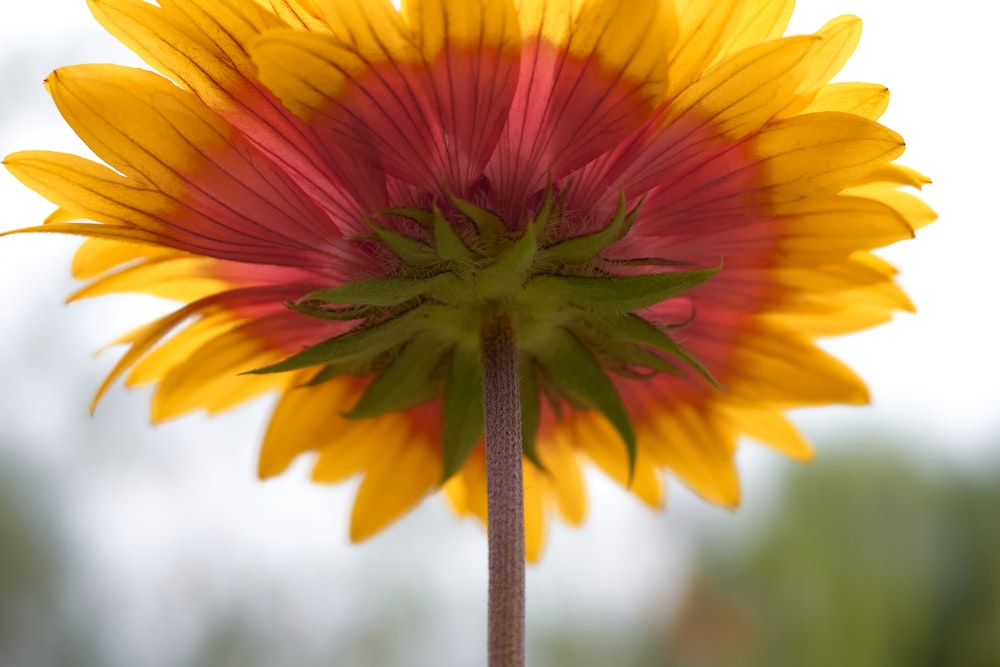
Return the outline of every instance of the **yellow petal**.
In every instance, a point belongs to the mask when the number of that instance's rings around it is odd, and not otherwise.
[[[472,47],[476,50],[491,50],[491,47],[502,45],[505,51],[516,53],[520,47],[520,32],[517,11],[512,0],[407,0],[402,3],[402,12],[408,24],[415,32],[420,42],[424,60],[432,64],[443,50],[458,47]],[[376,23],[381,40],[383,27],[380,23]]]
[[[92,413],[107,390],[120,376],[137,362],[176,327],[203,308],[203,302],[195,302],[132,331],[117,340],[112,344],[131,344],[113,368],[97,391],[90,407]]]
[[[263,479],[282,473],[297,456],[307,451],[321,449],[331,444],[336,445],[335,459],[347,458],[343,451],[354,446],[370,446],[371,441],[364,436],[374,431],[363,429],[361,421],[345,419],[342,415],[361,396],[354,381],[340,378],[313,387],[305,386],[292,388],[283,393],[275,408],[262,444],[257,472]],[[313,476],[319,481],[332,481],[326,470],[319,470],[319,459]],[[348,476],[360,471],[360,465],[350,469]]]
[[[92,12],[99,22],[113,35],[157,70],[183,83],[209,104],[232,108],[232,95],[256,76],[253,65],[246,47],[263,31],[286,27],[283,22],[255,2],[226,2],[222,0],[171,0],[160,3],[161,7],[139,0],[88,0]]]
[[[801,84],[798,93],[803,94],[810,94],[829,82],[841,69],[854,52],[860,39],[862,26],[861,19],[852,15],[844,15],[829,21],[816,34],[822,39],[814,47],[809,57],[809,74]]]
[[[194,97],[153,73],[122,67],[97,65],[67,68],[54,72],[47,81],[51,93],[62,114],[81,138],[108,164],[140,183],[170,196],[190,208],[212,215],[212,205],[222,208],[228,207],[243,214],[241,234],[245,239],[264,238],[296,233],[295,227],[312,219],[313,224],[323,219],[323,214],[307,206],[304,198],[282,187],[283,178],[272,167],[257,160],[231,126]],[[262,229],[261,218],[273,216],[280,206],[290,213],[283,229]]]
[[[26,151],[7,156],[4,163],[18,180],[59,206],[80,211],[89,219],[117,226],[122,229],[105,228],[101,234],[113,235],[117,232],[127,240],[130,227],[141,227],[135,232],[144,232],[151,241],[159,240],[158,235],[164,224],[157,214],[170,208],[170,201],[161,194],[138,186],[106,167],[74,155],[42,151]],[[73,233],[72,228],[80,228],[82,235],[86,227],[102,227],[106,226],[65,223],[52,223],[38,230]]]
[[[782,408],[839,403],[855,405],[866,404],[870,399],[864,383],[849,367],[820,349],[812,342],[797,334],[772,331],[741,335],[738,347],[733,352],[730,377],[721,378],[727,390],[742,400],[767,402],[778,408]]]
[[[559,45],[566,43],[580,0],[522,0],[516,0],[516,4],[522,37],[525,41],[538,36],[550,44]]]
[[[259,69],[260,80],[295,114],[308,122],[317,116],[328,112],[331,100],[339,99],[349,82],[363,73],[368,68],[363,59],[351,49],[330,36],[283,30],[266,33],[256,42],[254,57]]]
[[[878,120],[888,107],[890,94],[888,88],[881,84],[858,83],[833,83],[820,89],[812,100],[800,113],[833,112],[841,112],[853,114],[874,121]]]
[[[139,292],[174,300],[190,302],[221,291],[230,286],[227,282],[211,275],[210,268],[218,262],[210,258],[183,255],[179,257],[163,257],[150,259],[108,275],[79,290],[69,297],[69,301],[120,292]]]
[[[398,12],[388,0],[319,0],[319,7],[336,40],[353,51],[370,64],[390,61],[405,62],[417,62],[420,58],[415,42],[415,36]]]
[[[396,438],[384,440],[379,444],[369,441],[369,448],[373,450],[365,470],[365,476],[358,491],[351,519],[351,540],[357,542],[372,536],[406,513],[435,487],[441,476],[441,463],[438,443],[428,441],[418,433],[402,431]]]
[[[707,72],[679,95],[671,104],[664,122],[665,126],[689,118],[692,125],[711,124],[712,129],[733,139],[738,139],[753,131],[757,130],[785,104],[806,76],[807,69],[802,66],[804,59],[812,50],[817,37],[787,38],[753,46],[722,62]]]
[[[753,45],[779,37],[784,33],[794,8],[794,0],[746,0],[741,6],[741,11],[736,21],[732,23],[723,38],[723,43],[719,50],[719,56],[724,57]]]
[[[796,211],[783,219],[781,227],[776,233],[783,265],[819,265],[843,259],[855,251],[873,249],[913,237],[913,230],[902,216],[887,204],[865,198],[836,195],[807,202]]]
[[[31,151],[8,156],[4,164],[19,180],[61,207],[80,211],[88,218],[105,224],[53,223],[8,233],[33,231],[74,234],[121,241],[156,244],[235,261],[297,266],[306,266],[307,256],[314,251],[285,242],[265,241],[268,231],[262,227],[253,227],[253,217],[262,217],[278,235],[293,231],[287,228],[279,232],[280,220],[266,220],[270,217],[290,219],[294,213],[276,208],[254,209],[252,200],[244,200],[237,206],[248,213],[239,229],[226,225],[224,218],[235,215],[235,211],[219,207],[206,213],[186,207],[173,197],[121,176],[111,169],[77,156],[43,151]],[[321,223],[323,218],[311,215],[312,224]]]
[[[666,405],[660,410],[636,421],[636,429],[640,440],[661,465],[666,466],[696,492],[707,500],[728,507],[736,507],[740,498],[740,484],[733,459],[735,448],[735,434],[716,419],[689,404]]]
[[[371,465],[374,457],[380,456],[385,442],[404,438],[408,424],[397,415],[387,415],[366,420],[348,420],[321,414],[315,416],[315,425],[326,432],[312,442],[312,449],[318,449],[318,454],[312,470],[312,480],[319,483],[340,483],[362,473]],[[356,403],[356,398],[345,404],[349,407]]]
[[[201,165],[193,146],[210,153],[223,148],[228,142],[232,133],[231,128],[191,96],[184,93],[161,77],[146,71],[109,65],[86,65],[55,70],[45,82],[63,116],[79,136],[109,165],[141,182],[163,189],[182,179],[179,172],[195,172]]]
[[[275,15],[290,27],[313,32],[325,32],[330,30],[329,24],[325,21],[323,13],[316,1],[312,0],[260,0],[261,4],[271,9]]]
[[[341,191],[342,182],[352,184],[356,165],[324,146],[321,153],[318,138],[261,86],[249,50],[262,32],[306,24],[317,34],[329,34],[324,22],[306,18],[316,10],[297,6],[296,0],[272,0],[271,5],[279,7],[278,15],[289,20],[288,25],[254,2],[179,0],[161,3],[162,8],[140,0],[90,0],[92,11],[107,29],[154,67],[193,92],[202,102],[243,133],[246,139],[293,175],[299,185],[327,203],[332,212],[347,220],[363,217],[367,213]]]
[[[168,256],[177,252],[171,249],[157,246],[125,243],[94,238],[84,241],[74,255],[71,269],[74,277],[80,280],[88,280],[104,273],[120,265],[142,259]]]
[[[826,293],[847,291],[862,288],[883,287],[887,284],[892,285],[892,277],[862,261],[853,259],[833,264],[811,267],[784,267],[768,270],[768,276],[775,284],[799,291],[806,295],[825,295]],[[900,308],[905,304],[895,304]]]
[[[132,367],[126,379],[126,387],[136,387],[152,384],[160,381],[171,370],[186,360],[208,341],[237,326],[240,322],[229,313],[221,312],[204,316],[189,324],[153,349]]]
[[[340,235],[326,211],[301,191],[291,176],[257,154],[246,139],[196,98],[153,73],[110,65],[77,66],[57,71],[47,80],[51,93],[64,117],[100,157],[130,178],[122,179],[112,172],[95,179],[98,170],[84,161],[75,160],[76,182],[60,194],[80,210],[106,215],[105,211],[122,211],[121,219],[150,230],[149,217],[162,218],[167,224],[152,227],[170,238],[170,245],[223,258],[298,265],[306,263],[304,256],[326,247]],[[82,187],[97,195],[114,195],[114,203],[66,198],[68,191],[78,192]],[[73,178],[63,157],[64,179]]]
[[[712,65],[722,45],[720,37],[731,29],[739,18],[744,0],[717,0],[713,2],[706,2],[699,0],[675,0],[679,29],[678,38],[671,50],[669,60],[669,92],[668,97],[672,97],[685,88],[703,72]]]
[[[617,432],[603,417],[595,413],[581,413],[564,422],[557,423],[554,427],[554,436],[568,446],[581,450],[599,467],[609,476],[653,508],[663,507],[663,491],[659,476],[655,469],[654,464],[646,454],[641,439],[637,448],[635,469],[630,484],[627,451]]]
[[[783,415],[776,411],[758,407],[723,403],[718,406],[719,413],[732,424],[735,429],[761,442],[794,459],[804,461],[812,460],[815,454],[813,448],[792,423]]]
[[[524,466],[524,521],[526,557],[528,561],[533,562],[538,560],[544,547],[546,538],[547,482],[543,473],[533,466],[529,464]]]
[[[762,203],[776,205],[798,202],[814,196],[835,193],[902,154],[905,144],[898,134],[874,122],[849,114],[826,112],[794,117],[779,121],[765,128],[751,140],[753,152],[758,156],[763,165],[766,198]]]
[[[882,166],[858,181],[858,184],[881,183],[904,186],[909,186],[919,190],[931,182],[930,178],[912,168],[895,163]]]
[[[676,39],[677,29],[676,17],[668,4],[652,0],[585,0],[579,10],[566,46],[571,56],[584,60],[596,57],[609,71],[619,73],[620,78],[641,84],[644,96],[655,104],[666,92],[669,62],[667,56],[670,47]]]
[[[487,487],[484,452],[481,446],[471,454],[462,467],[445,485],[445,490],[451,505],[459,516],[474,515],[485,525],[487,520]]]
[[[882,307],[873,307],[867,304],[854,302],[846,304],[828,303],[821,307],[811,305],[807,308],[797,301],[794,307],[786,311],[776,311],[757,316],[758,320],[777,329],[797,331],[804,335],[816,337],[838,336],[871,328],[892,320],[893,310]]]
[[[567,522],[574,525],[581,523],[585,517],[587,505],[584,481],[575,450],[558,438],[549,438],[539,442],[538,453],[547,471],[542,474],[556,500],[557,507],[563,519]],[[531,466],[525,466],[526,470]]]
[[[85,216],[79,212],[60,207],[55,210],[44,220],[43,224],[60,224],[78,221],[85,219]]]
[[[251,321],[205,342],[188,357],[171,369],[160,382],[152,398],[152,420],[158,423],[202,408],[210,415],[226,410],[268,391],[284,388],[295,376],[291,374],[245,375],[241,373],[278,362],[288,356],[283,350],[274,348],[254,333],[253,329],[260,321]]]
[[[796,99],[783,110],[779,116],[789,116],[802,111],[811,101],[818,91],[836,75],[854,52],[861,35],[861,20],[854,16],[846,15],[832,20],[822,27],[816,34],[819,39],[814,45],[806,61],[806,75],[796,90]]]
[[[14,234],[27,233],[59,233],[84,236],[96,239],[120,242],[144,243],[155,244],[161,242],[161,237],[141,230],[117,225],[101,224],[52,223],[39,226],[17,229],[0,233],[0,237]]]
[[[844,193],[853,196],[869,198],[883,203],[889,206],[899,213],[913,229],[919,230],[937,219],[937,213],[926,203],[921,199],[909,193],[901,191],[891,184],[883,183],[873,183],[844,189]]]

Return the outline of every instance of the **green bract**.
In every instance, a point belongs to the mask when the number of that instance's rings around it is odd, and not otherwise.
[[[273,373],[320,366],[311,385],[345,375],[374,377],[364,394],[345,416],[361,419],[410,408],[437,397],[442,397],[443,481],[456,472],[483,437],[483,421],[479,339],[481,322],[488,313],[508,312],[513,322],[521,367],[524,455],[541,468],[535,449],[543,396],[557,412],[560,403],[601,412],[623,438],[631,471],[635,462],[636,438],[627,410],[608,373],[639,379],[662,373],[683,375],[681,363],[714,382],[703,365],[661,328],[635,313],[698,286],[720,269],[682,269],[680,264],[659,258],[620,261],[601,256],[604,250],[628,234],[640,206],[628,210],[623,194],[610,223],[589,235],[547,242],[560,215],[561,202],[553,198],[550,190],[534,218],[517,230],[510,230],[497,215],[468,201],[449,196],[448,216],[438,207],[389,209],[377,217],[409,220],[420,228],[420,234],[407,234],[370,221],[374,235],[400,259],[401,271],[390,277],[363,280],[312,292],[288,307],[311,316],[359,322],[354,328],[253,373]],[[627,274],[610,273],[608,269],[630,267]]]

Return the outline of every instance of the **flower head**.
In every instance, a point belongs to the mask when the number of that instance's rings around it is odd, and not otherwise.
[[[876,122],[889,101],[882,85],[829,82],[852,53],[861,32],[857,17],[837,17],[812,35],[782,37],[794,3],[789,0],[404,0],[399,11],[387,0],[175,0],[89,0],[97,20],[163,75],[107,64],[58,69],[45,82],[64,117],[107,166],[71,155],[36,151],[13,154],[4,162],[18,178],[59,206],[39,231],[88,235],[73,261],[74,274],[88,283],[74,298],[131,290],[179,300],[181,308],[121,338],[128,348],[97,396],[123,374],[130,386],[154,384],[152,419],[168,419],[199,408],[216,413],[272,390],[281,394],[261,449],[260,475],[276,475],[300,454],[314,453],[313,479],[333,483],[361,474],[351,537],[368,538],[441,486],[457,511],[487,518],[477,331],[481,318],[500,308],[514,318],[523,387],[526,517],[529,557],[539,554],[548,512],[577,524],[586,512],[581,466],[589,460],[654,507],[664,502],[660,474],[668,469],[709,501],[733,507],[740,497],[733,455],[742,433],[801,459],[812,450],[782,413],[798,406],[867,402],[867,388],[849,369],[814,345],[815,338],[865,329],[913,307],[893,281],[894,270],[870,251],[910,236],[935,214],[902,186],[921,187],[928,179],[893,162],[904,150],[902,138]]]

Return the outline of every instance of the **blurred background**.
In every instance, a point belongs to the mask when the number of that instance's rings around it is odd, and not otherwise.
[[[867,20],[862,45],[839,79],[885,82],[894,93],[885,121],[910,142],[904,161],[936,179],[925,195],[943,218],[914,241],[886,251],[921,312],[880,329],[827,344],[869,381],[874,399],[871,408],[804,411],[794,417],[818,446],[817,462],[797,465],[751,442],[740,448],[744,503],[736,513],[710,507],[673,482],[667,511],[655,514],[596,473],[590,474],[591,514],[580,530],[554,524],[543,561],[529,570],[529,661],[531,665],[726,667],[1000,666],[1000,357],[997,352],[995,249],[1000,243],[1000,221],[991,197],[998,144],[992,86],[981,71],[999,59],[986,4],[957,0],[947,4],[901,0],[800,0],[792,31],[811,31],[836,14],[857,13]],[[0,240],[0,666],[203,667],[286,665],[468,666],[485,663],[486,541],[477,523],[456,520],[439,497],[364,545],[351,546],[345,536],[353,488],[312,486],[305,464],[266,484],[255,478],[256,452],[272,401],[268,398],[213,420],[198,415],[151,428],[147,392],[113,390],[93,418],[85,407],[117,354],[91,355],[108,341],[166,309],[153,299],[115,297],[63,306],[75,286],[67,269],[76,239],[16,236]],[[59,118],[41,82],[54,67],[84,62],[141,63],[90,19],[84,0],[37,0],[0,6],[0,154],[35,148],[87,152]],[[38,224],[52,207],[0,172],[0,230]]]

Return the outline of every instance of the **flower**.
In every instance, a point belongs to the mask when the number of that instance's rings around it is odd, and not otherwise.
[[[513,312],[521,359],[526,433],[524,471],[528,556],[538,557],[550,512],[578,524],[587,508],[581,467],[590,461],[653,507],[663,504],[661,473],[666,468],[707,500],[730,507],[739,503],[739,481],[732,457],[743,434],[799,459],[812,451],[783,413],[794,407],[868,401],[867,389],[854,372],[815,346],[816,338],[865,329],[913,307],[894,281],[895,270],[870,251],[911,236],[935,214],[903,186],[921,187],[928,179],[893,162],[904,150],[902,138],[876,122],[889,101],[883,85],[829,82],[856,48],[861,22],[851,15],[834,19],[812,35],[782,37],[794,4],[789,0],[413,0],[397,10],[386,0],[132,0],[89,0],[96,19],[161,74],[111,65],[85,65],[56,70],[45,82],[64,118],[107,166],[68,154],[30,150],[4,160],[15,176],[59,207],[38,231],[85,235],[72,269],[87,284],[71,298],[137,291],[180,301],[181,308],[121,338],[127,349],[97,395],[122,375],[129,386],[155,384],[151,417],[158,422],[198,409],[218,413],[266,392],[280,393],[259,457],[262,478],[281,473],[298,455],[313,452],[315,481],[336,482],[362,475],[352,516],[352,539],[369,538],[440,487],[458,513],[487,518],[475,323],[497,306]]]

